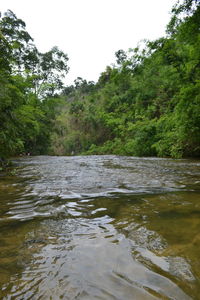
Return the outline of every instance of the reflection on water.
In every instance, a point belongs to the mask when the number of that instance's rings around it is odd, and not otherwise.
[[[200,180],[200,162],[196,161],[108,156],[74,157],[46,157],[21,158],[16,161],[19,167],[17,176],[0,177],[0,299],[124,299],[200,299]]]

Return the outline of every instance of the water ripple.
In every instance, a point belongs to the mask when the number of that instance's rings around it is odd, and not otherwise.
[[[196,299],[200,292],[198,263],[199,259],[200,235],[199,237],[200,215],[199,193],[200,189],[200,163],[197,161],[109,156],[73,157],[44,157],[21,158],[15,162],[20,165],[17,175],[0,181],[0,227],[1,231],[0,242],[0,269],[1,299],[84,299],[88,300],[101,299],[168,299],[183,300]]]

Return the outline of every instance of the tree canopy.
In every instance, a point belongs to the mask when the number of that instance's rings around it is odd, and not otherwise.
[[[25,23],[16,17],[14,13],[9,11],[1,18],[0,25],[0,118],[1,122],[0,141],[0,157],[18,154],[22,152],[30,152],[37,154],[54,154],[58,155],[83,154],[113,154],[142,156],[193,157],[200,157],[200,7],[200,3],[196,0],[185,0],[176,4],[172,9],[171,19],[166,29],[166,36],[153,41],[144,41],[140,46],[126,51],[121,49],[116,52],[116,63],[111,66],[107,66],[96,83],[84,79],[79,77],[74,81],[74,85],[64,86],[63,79],[69,70],[68,63],[68,56],[56,47],[45,53],[40,53],[36,47],[32,38],[26,31]]]
[[[54,97],[56,93],[62,90],[64,84],[62,80],[68,71],[68,56],[56,47],[45,53],[40,53],[34,44],[33,39],[26,30],[26,26],[25,22],[17,18],[15,14],[9,10],[0,18],[0,48],[1,52],[0,61],[0,118],[1,122],[0,135],[0,157],[12,155],[22,152],[38,152],[38,149],[45,148],[49,133],[48,128],[49,120],[45,111],[45,104],[43,101],[49,96]]]

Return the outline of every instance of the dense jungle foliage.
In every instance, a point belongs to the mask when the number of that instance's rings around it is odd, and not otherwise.
[[[192,157],[200,157],[200,151],[200,3],[196,0],[186,0],[181,3],[177,3],[172,10],[171,20],[167,27],[166,36],[154,41],[144,41],[136,48],[127,51],[121,50],[116,51],[116,63],[101,73],[97,83],[87,81],[79,77],[75,80],[74,85],[64,87],[63,80],[68,71],[68,56],[56,47],[45,53],[40,53],[35,46],[31,37],[25,30],[25,23],[16,17],[13,12],[9,11],[1,18],[0,23],[0,116],[1,127],[0,136],[0,157],[15,155],[22,153],[66,155],[77,154],[112,154],[141,156]]]

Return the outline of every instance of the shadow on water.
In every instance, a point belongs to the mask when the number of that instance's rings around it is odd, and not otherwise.
[[[1,299],[140,299],[198,299],[200,292],[200,256],[199,252],[200,246],[200,209],[199,194],[200,164],[196,162],[155,159],[143,159],[109,156],[103,157],[78,157],[74,158],[36,157],[17,161],[20,165],[17,176],[1,179],[0,184],[0,287]],[[196,178],[192,181],[192,172]]]

